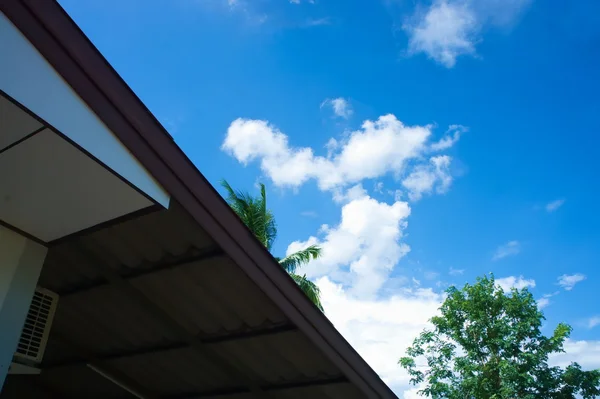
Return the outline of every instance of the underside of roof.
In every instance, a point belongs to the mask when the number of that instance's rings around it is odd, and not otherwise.
[[[330,360],[326,358],[289,319],[246,275],[176,202],[167,210],[154,208],[97,230],[73,236],[52,244],[38,284],[57,293],[60,298],[39,376],[12,376],[8,378],[6,392],[19,391],[15,386],[40,389],[66,397],[107,398],[136,397],[102,375],[116,379],[144,398],[251,398],[253,389],[272,398],[361,398],[365,397]]]
[[[0,397],[173,398],[392,398],[396,397],[304,294],[230,209],[152,115],[55,1],[0,0],[0,9],[171,196],[169,210],[157,205],[50,243],[39,285],[61,295],[39,376],[10,376]]]

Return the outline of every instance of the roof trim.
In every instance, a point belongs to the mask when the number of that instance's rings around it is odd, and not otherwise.
[[[398,398],[340,334],[326,317],[313,305],[268,252],[254,237],[210,184],[175,143],[169,134],[56,1],[0,0],[0,9],[16,26],[150,173],[212,237],[234,261],[309,339],[369,398]]]

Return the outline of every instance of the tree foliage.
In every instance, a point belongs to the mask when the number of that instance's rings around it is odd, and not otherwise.
[[[254,197],[248,193],[235,190],[231,187],[227,181],[222,180],[221,184],[227,193],[226,201],[242,221],[264,246],[271,252],[273,244],[277,236],[277,227],[274,216],[267,206],[266,190],[264,184],[260,184],[260,194]],[[320,291],[318,287],[304,275],[296,274],[297,270],[304,265],[321,256],[321,248],[315,245],[311,246],[282,258],[276,258],[279,263],[288,273],[300,288],[319,309],[323,312],[323,307],[320,298]]]
[[[447,297],[440,309],[441,315],[432,318],[433,330],[424,330],[407,350],[407,357],[401,358],[399,362],[409,373],[413,385],[422,386],[421,395],[436,399],[571,399],[580,395],[585,399],[600,397],[600,371],[584,371],[578,364],[573,363],[565,368],[548,366],[548,358],[552,353],[563,352],[563,344],[570,335],[571,326],[560,323],[549,338],[541,334],[542,323],[545,319],[528,289],[512,289],[507,294],[495,283],[494,276],[479,277],[474,285],[466,284],[461,290],[451,286],[447,291]]]

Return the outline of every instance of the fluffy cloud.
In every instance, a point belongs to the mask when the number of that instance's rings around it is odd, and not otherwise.
[[[559,199],[546,204],[545,208],[547,212],[553,212],[557,210],[564,204],[565,200],[563,199]]]
[[[330,139],[327,143],[327,156],[315,155],[313,149],[308,147],[294,148],[289,145],[288,136],[266,121],[260,120],[238,119],[231,123],[221,148],[244,164],[259,160],[261,169],[277,186],[297,188],[311,179],[315,179],[322,190],[334,190],[368,179],[377,178],[390,173],[399,178],[403,176],[411,176],[411,170],[418,173],[407,180],[406,184],[414,190],[414,194],[433,191],[433,185],[437,185],[436,191],[441,192],[446,190],[452,180],[448,171],[450,157],[440,155],[427,160],[424,155],[433,151],[428,141],[432,134],[432,126],[406,126],[393,115],[389,114],[380,117],[375,121],[366,120],[360,129],[352,132],[342,140]],[[436,180],[432,183],[419,181],[432,177]],[[441,146],[447,148],[447,143]]]
[[[496,284],[500,287],[506,292],[511,290],[513,288],[520,290],[522,289],[531,287],[531,288],[535,287],[536,283],[533,279],[528,280],[521,276],[517,277],[513,276],[508,276],[510,277],[500,278],[495,280]]]
[[[565,343],[564,347],[565,353],[555,354],[551,355],[548,362],[553,366],[565,367],[574,362],[579,363],[583,369],[590,370],[600,368],[600,341],[588,341],[582,340],[578,341],[569,339]]]
[[[430,158],[428,165],[418,165],[402,182],[402,186],[408,190],[408,196],[411,201],[416,201],[422,198],[424,193],[431,193],[435,189],[436,192],[441,194],[446,192],[452,183],[452,177],[449,170],[451,159],[447,154]]]
[[[558,280],[558,284],[566,290],[569,291],[573,289],[576,284],[586,279],[586,276],[580,273],[575,273],[577,274],[569,275],[565,274],[559,277]]]
[[[395,265],[410,249],[408,245],[400,241],[407,226],[406,220],[410,214],[410,206],[405,202],[397,201],[390,205],[376,200],[368,196],[361,186],[356,186],[348,190],[351,194],[346,194],[345,198],[347,202],[342,206],[340,223],[334,227],[325,226],[322,230],[324,237],[318,238],[313,236],[304,241],[297,241],[290,244],[287,251],[288,254],[316,243],[322,247],[322,257],[301,270],[310,278],[328,276],[335,281],[343,283],[345,287],[349,287],[348,292],[358,298],[371,298],[375,296],[386,281]]]
[[[455,124],[449,126],[445,136],[440,140],[438,142],[434,143],[430,147],[432,151],[440,151],[448,149],[458,142],[462,134],[468,131],[467,127],[460,125]]]
[[[303,268],[302,272],[317,282],[321,292],[326,314],[335,326],[392,389],[400,395],[404,392],[411,392],[408,374],[396,364],[413,340],[428,324],[429,319],[435,315],[443,299],[443,294],[409,283],[409,279],[396,276],[390,278],[391,273],[400,260],[409,250],[409,246],[402,242],[407,225],[406,221],[410,214],[410,207],[406,202],[396,201],[391,204],[380,202],[369,196],[360,183],[340,193],[337,200],[342,202],[341,218],[337,226],[322,226],[319,237],[310,237],[305,241],[292,243],[288,248],[288,254],[312,244],[318,244],[323,248],[322,257]]]
[[[405,24],[404,29],[409,33],[409,53],[416,53],[423,52],[436,61],[449,68],[454,66],[459,55],[475,54],[475,45],[479,28],[476,16],[466,3],[458,2],[450,2],[442,0],[434,3],[423,16],[415,17],[412,22]]]
[[[402,391],[409,390],[409,375],[396,364],[400,357],[404,356],[406,348],[412,344],[412,340],[425,328],[429,326],[429,319],[436,314],[444,297],[430,289],[418,288],[406,288],[395,290],[395,295],[382,299],[358,299],[338,284],[326,277],[322,277],[318,282],[327,316],[336,327],[359,353],[378,373],[382,378],[399,396]]]
[[[540,310],[546,307],[550,304],[550,299],[547,297],[543,297],[537,300],[538,309],[540,309]]]
[[[512,24],[531,0],[436,0],[423,12],[419,9],[416,14],[407,20],[403,27],[409,37],[408,49],[410,53],[424,53],[433,60],[449,68],[453,67],[460,56],[476,54],[476,46],[480,39],[481,30],[486,26],[506,26]]]
[[[519,253],[521,249],[518,241],[514,240],[498,247],[493,255],[492,260],[496,261],[506,257],[515,255]]]
[[[358,185],[353,186],[346,190],[340,189],[335,189],[333,192],[333,198],[334,202],[341,203],[350,202],[367,196],[368,194],[367,192],[361,184],[356,184]]]
[[[329,105],[332,109],[335,116],[347,119],[353,114],[353,110],[349,103],[346,99],[339,97],[341,98],[327,99],[321,103],[321,108]]]

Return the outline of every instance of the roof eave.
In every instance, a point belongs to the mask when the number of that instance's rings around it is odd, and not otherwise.
[[[260,288],[337,367],[360,389],[369,397],[393,399],[397,397],[339,333],[327,318],[310,302],[268,252],[249,232],[217,192],[173,141],[170,135],[60,6],[55,1],[17,0],[0,0],[0,9],[17,27],[151,174],[193,217]]]

